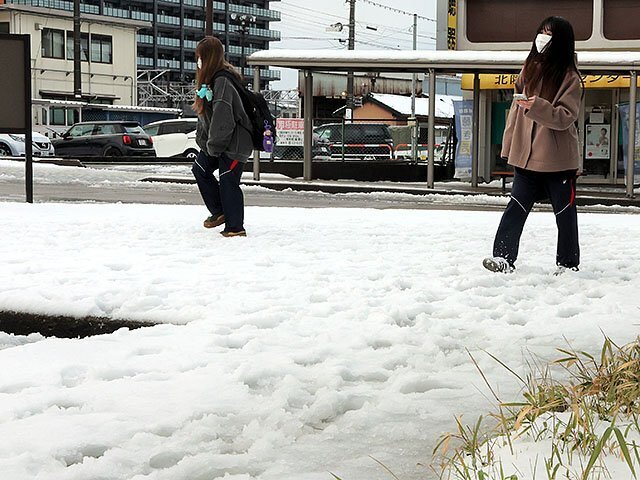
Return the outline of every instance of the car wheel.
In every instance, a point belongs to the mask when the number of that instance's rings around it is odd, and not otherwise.
[[[194,160],[198,157],[199,153],[199,152],[193,149],[189,149],[183,153],[183,156],[190,160]]]
[[[5,156],[12,156],[12,152],[10,148],[6,144],[2,143],[0,143],[0,157]]]
[[[118,157],[122,156],[122,154],[119,149],[118,149],[114,147],[107,147],[104,152],[102,156],[109,157]]]

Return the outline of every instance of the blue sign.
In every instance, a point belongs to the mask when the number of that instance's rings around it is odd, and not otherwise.
[[[625,170],[626,172],[628,161],[629,129],[629,104],[621,104],[619,108],[622,133],[623,155],[623,161]],[[636,128],[634,164],[634,183],[640,182],[640,103],[636,103]]]
[[[455,125],[456,129],[457,143],[455,162],[455,172],[454,177],[459,179],[470,178],[472,175],[472,154],[473,132],[473,101],[469,100],[454,101]]]

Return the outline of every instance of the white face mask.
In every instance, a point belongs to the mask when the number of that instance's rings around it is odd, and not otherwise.
[[[197,64],[197,68],[200,69],[202,68],[202,60],[199,58],[198,57],[196,64]]]
[[[535,43],[536,48],[538,52],[538,53],[542,53],[545,49],[550,41],[551,41],[552,37],[551,35],[541,33],[536,36]]]

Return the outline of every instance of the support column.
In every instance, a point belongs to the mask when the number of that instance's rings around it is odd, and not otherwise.
[[[480,126],[479,118],[480,118],[480,75],[476,72],[474,73],[473,94],[473,109],[472,126],[473,130],[472,147],[471,184],[474,188],[478,186],[478,176],[479,154]]]
[[[429,69],[429,87],[428,120],[428,146],[427,187],[429,188],[434,188],[435,158],[435,137],[436,93],[436,76],[435,69]]]
[[[312,72],[308,70],[304,72],[304,80],[305,84],[304,93],[304,152],[303,175],[304,180],[312,180],[312,146],[313,138],[312,134],[313,126],[313,79]]]
[[[253,177],[254,181],[260,181],[260,151],[254,148],[253,159]],[[260,68],[258,65],[254,65],[253,88],[254,91],[260,93]]]
[[[628,147],[626,172],[626,193],[627,197],[634,198],[634,172],[635,156],[636,128],[637,118],[636,114],[637,92],[637,71],[632,71],[630,77],[630,90],[629,113],[629,124]]]

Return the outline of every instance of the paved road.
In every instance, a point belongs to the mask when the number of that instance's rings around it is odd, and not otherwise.
[[[194,184],[139,181],[144,178],[166,175],[176,177],[176,171],[158,172],[156,167],[142,167],[118,169],[86,169],[69,167],[48,170],[41,166],[34,181],[34,201],[39,202],[82,202],[180,204],[202,205],[202,201]],[[406,188],[415,194],[391,193],[326,193],[314,191],[273,190],[249,185],[243,186],[246,205],[252,206],[320,208],[333,207],[354,208],[411,209],[502,210],[506,204],[508,197],[483,195],[433,195],[412,185],[393,184],[386,187],[394,190]],[[23,167],[17,163],[4,168],[8,172],[4,177],[0,171],[0,201],[25,201]],[[639,213],[640,209],[598,206],[593,204],[605,203],[607,192],[603,190],[597,197],[589,201],[590,206],[580,206],[581,212],[626,213]],[[334,182],[326,188],[335,191],[347,191],[351,189],[348,182]],[[380,188],[380,184],[363,184],[356,183],[355,189],[367,188],[370,192]],[[187,179],[185,167],[178,167],[177,175]],[[579,195],[579,200],[586,203],[588,193]],[[316,188],[317,184],[306,184],[295,187]],[[540,210],[550,210],[546,204],[535,207]],[[500,190],[487,188],[487,193],[495,193]],[[288,186],[286,181],[281,181],[280,189]]]
[[[476,210],[502,210],[504,205],[490,205],[472,202],[461,204],[445,198],[436,200],[414,195],[384,195],[384,199],[379,195],[357,194],[332,194],[317,192],[276,191],[256,187],[244,186],[245,204],[251,206],[322,208],[327,207],[397,209],[453,209]],[[196,186],[187,184],[163,184],[143,182],[132,184],[86,184],[69,181],[68,183],[34,184],[34,202],[106,202],[170,204],[186,204],[201,205],[202,201]],[[0,182],[0,200],[9,201],[25,201],[25,187],[20,181]]]

